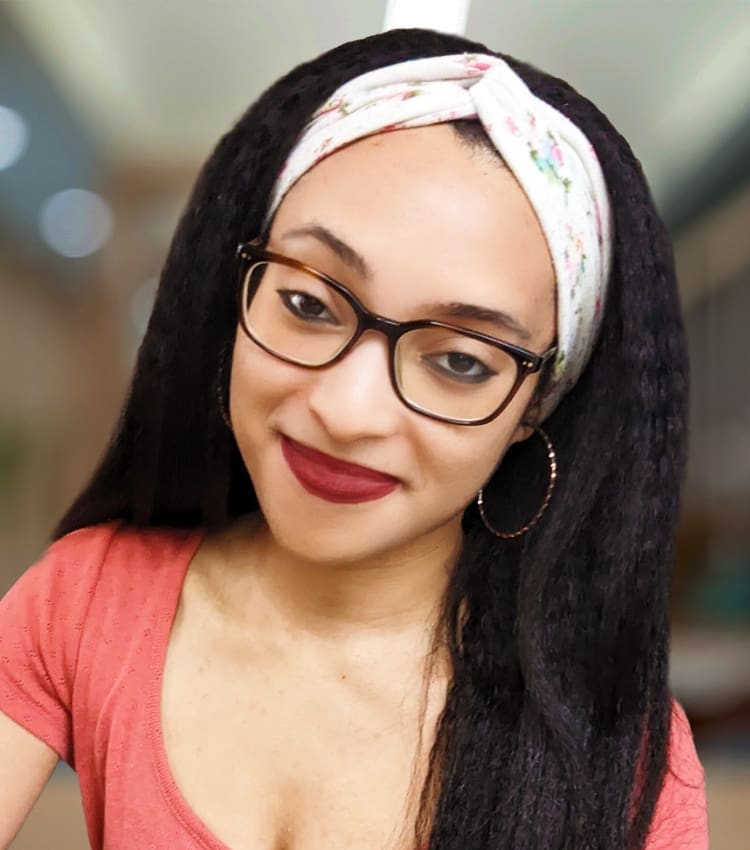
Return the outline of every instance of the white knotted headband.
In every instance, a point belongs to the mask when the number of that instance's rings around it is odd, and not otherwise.
[[[343,85],[314,113],[278,177],[267,216],[269,221],[286,193],[300,177],[322,159],[355,140],[381,132],[473,118],[477,118],[532,204],[548,244],[556,276],[557,296],[557,353],[550,389],[542,401],[541,419],[546,417],[577,380],[587,362],[599,328],[609,272],[611,249],[611,213],[606,186],[599,162],[588,139],[569,119],[532,93],[516,73],[502,60],[494,56],[463,54],[405,61],[360,75]]]

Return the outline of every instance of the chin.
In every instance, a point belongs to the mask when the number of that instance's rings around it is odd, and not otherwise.
[[[394,493],[382,499],[353,505],[338,505],[319,500],[306,493],[304,498],[310,502],[303,505],[298,499],[286,504],[273,498],[260,507],[270,532],[277,545],[295,558],[313,565],[336,567],[353,566],[376,560],[382,564],[393,555],[400,561],[446,544],[450,547],[456,534],[460,532],[460,514],[449,517],[442,516],[429,522],[414,504],[410,506],[402,493]]]
[[[401,535],[384,516],[363,516],[362,505],[339,505],[325,503],[323,511],[311,510],[285,510],[269,505],[263,511],[264,518],[275,541],[281,548],[295,557],[312,564],[345,566],[380,555],[407,542],[410,537],[404,528]],[[373,503],[367,503],[366,510],[373,511]],[[352,507],[360,516],[353,515]]]

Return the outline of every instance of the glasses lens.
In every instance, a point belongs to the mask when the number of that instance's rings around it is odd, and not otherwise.
[[[516,385],[519,367],[515,359],[499,348],[450,329],[430,327],[412,330],[400,337],[396,350],[395,372],[400,391],[405,399],[422,410],[440,417],[466,422],[478,421],[494,413],[504,402]]]
[[[351,306],[336,290],[314,275],[278,262],[267,261],[254,264],[248,272],[243,289],[244,322],[249,335],[263,347],[280,356],[301,365],[318,366],[331,361],[346,345],[354,334],[357,326],[357,318]]]

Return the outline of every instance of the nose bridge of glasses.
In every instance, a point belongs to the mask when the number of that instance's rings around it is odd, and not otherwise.
[[[356,397],[367,402],[364,406],[371,409],[377,399],[376,409],[383,410],[389,405],[384,404],[387,397],[392,397],[398,406],[400,396],[395,379],[393,361],[395,349],[395,336],[400,323],[372,314],[363,314],[356,332],[344,348],[327,364],[329,368],[324,370],[322,381],[328,388],[337,387],[336,395],[338,399]],[[387,338],[382,340],[381,334]]]
[[[403,323],[363,310],[360,316],[360,331],[358,336],[368,330],[374,330],[384,335],[392,346],[403,331]]]

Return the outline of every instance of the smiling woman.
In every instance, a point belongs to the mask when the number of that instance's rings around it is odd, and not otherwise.
[[[685,353],[669,247],[633,154],[600,112],[563,82],[460,38],[409,29],[338,47],[277,82],[221,141],[202,173],[173,243],[120,425],[97,473],[59,525],[57,541],[0,604],[0,846],[7,846],[59,755],[77,769],[93,848],[147,846],[249,850],[394,850],[701,849],[707,846],[702,775],[683,712],[670,698],[667,682],[667,598],[684,451]]]
[[[271,260],[251,265],[240,299],[240,330],[234,345],[229,409],[233,432],[266,520],[285,550],[309,558],[383,564],[388,555],[400,560],[449,537],[452,551],[459,545],[463,513],[509,446],[529,434],[521,419],[534,393],[542,367],[554,351],[555,323],[554,273],[542,231],[530,203],[511,173],[486,156],[476,156],[447,124],[364,138],[318,163],[298,181],[280,203],[268,235],[268,245],[294,253],[306,266],[291,265],[277,253],[261,254]],[[347,512],[346,523],[326,499],[309,500],[298,485],[300,464],[291,464],[292,477],[279,470],[279,441],[288,457],[305,458],[293,447],[302,446],[385,473],[398,484],[386,498]],[[529,352],[519,347],[519,333],[464,314],[514,315],[513,327],[527,327]],[[302,228],[313,219],[334,237],[339,251]],[[432,587],[444,585],[442,559],[435,559]],[[448,324],[458,296],[463,325]],[[333,278],[344,277],[359,298]],[[389,219],[400,223],[397,229],[382,226]],[[360,300],[380,315],[364,313]],[[331,480],[337,503],[340,482]],[[484,427],[458,429],[445,423]],[[313,266],[332,276],[310,273]],[[360,191],[368,203],[356,201]]]

